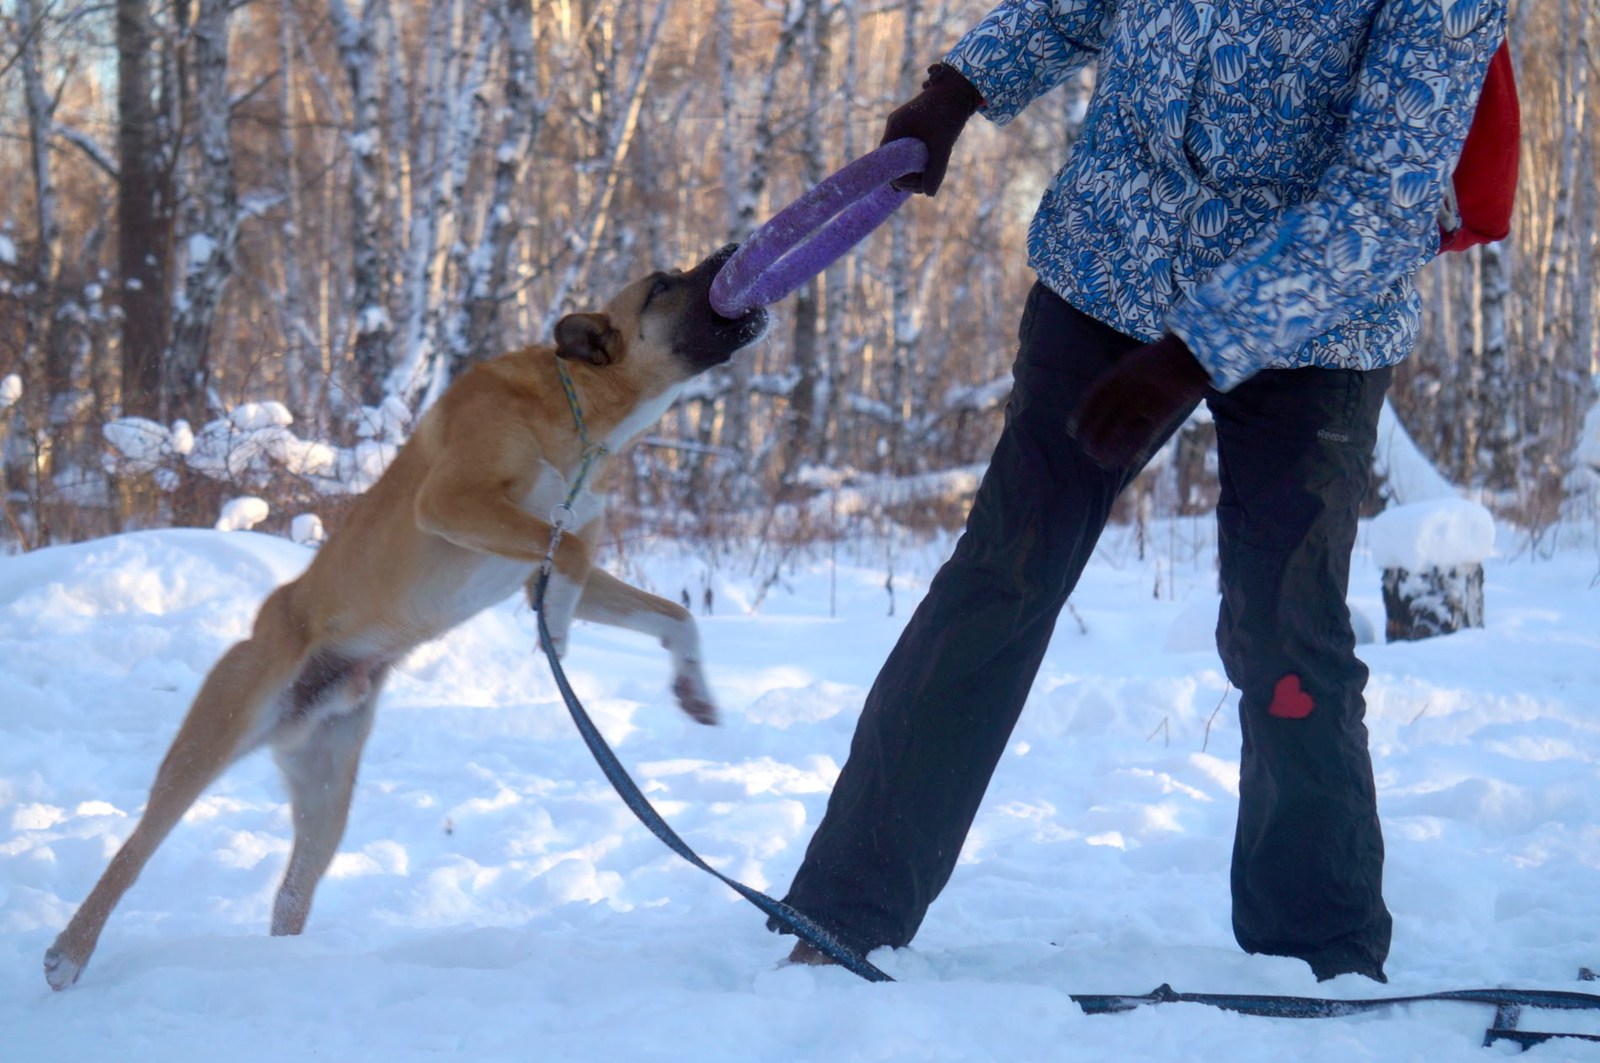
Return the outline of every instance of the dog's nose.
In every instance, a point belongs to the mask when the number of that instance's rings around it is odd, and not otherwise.
[[[732,257],[739,247],[739,243],[728,243],[715,252],[706,260],[705,266],[717,271]]]

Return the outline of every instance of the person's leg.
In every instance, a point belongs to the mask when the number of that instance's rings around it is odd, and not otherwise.
[[[1096,377],[1138,342],[1074,310],[1049,290],[1036,285],[1024,314],[1006,423],[969,515],[966,530],[910,620],[867,697],[846,764],[786,899],[859,951],[909,942],[953,870],[966,835],[1031,686],[1060,610],[1078,580],[1108,517],[1113,501],[1136,470],[1109,472],[1096,466],[1067,432],[1068,416]]]
[[[1357,657],[1346,597],[1361,500],[1367,490],[1379,412],[1392,372],[1306,368],[1264,371],[1226,394],[1208,396],[1217,427],[1221,492],[1218,511],[1222,598],[1217,643],[1230,681],[1241,691],[1242,745],[1239,812],[1232,867],[1233,919],[1236,940],[1246,951],[1306,958],[1320,979],[1353,970],[1382,981],[1392,922],[1382,898],[1383,847],[1364,717],[1365,667]]]

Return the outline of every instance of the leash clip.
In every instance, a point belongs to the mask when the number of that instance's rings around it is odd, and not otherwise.
[[[552,509],[549,520],[552,530],[551,539],[541,566],[541,573],[547,577],[552,572],[554,559],[560,543],[565,533],[574,523],[575,515],[569,502],[565,501],[556,504]]]

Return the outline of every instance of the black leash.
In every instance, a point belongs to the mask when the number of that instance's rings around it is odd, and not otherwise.
[[[775,921],[844,968],[871,982],[894,980],[805,914],[720,872],[706,862],[672,830],[632,780],[583,707],[561,667],[545,617],[544,602],[557,548],[572,519],[572,506],[596,458],[604,455],[606,448],[589,444],[580,402],[564,368],[557,364],[583,447],[581,466],[568,496],[551,514],[552,538],[540,571],[533,600],[540,644],[571,717],[603,773],[630,810],[660,840],[685,860],[723,882]],[[1198,1003],[1248,1015],[1295,1018],[1336,1017],[1393,1006],[1428,1001],[1451,1001],[1495,1005],[1495,1024],[1486,1032],[1485,1045],[1508,1039],[1526,1048],[1555,1037],[1600,1041],[1600,1035],[1532,1032],[1515,1028],[1522,1007],[1570,1010],[1600,1010],[1600,996],[1560,991],[1498,990],[1462,990],[1410,996],[1349,1000],[1276,996],[1178,993],[1165,983],[1147,995],[1070,995],[1086,1014],[1116,1013],[1159,1003]],[[1592,981],[1594,974],[1585,968],[1579,977]]]
[[[1286,1018],[1332,1018],[1415,1003],[1450,1002],[1490,1005],[1496,1008],[1494,1023],[1485,1032],[1484,1046],[1507,1040],[1526,1049],[1557,1037],[1600,1042],[1600,1035],[1522,1030],[1517,1027],[1522,1008],[1600,1011],[1600,996],[1567,991],[1502,989],[1451,990],[1425,994],[1349,1000],[1268,995],[1180,993],[1165,984],[1146,994],[1070,994],[1070,998],[1089,1015],[1119,1013],[1162,1003],[1196,1003],[1251,1016]],[[534,601],[540,644],[569,713],[600,768],[629,809],[660,840],[688,862],[718,879],[794,934],[851,972],[873,983],[894,980],[805,914],[722,873],[708,864],[672,830],[632,780],[583,707],[557,658],[542,606],[552,566],[548,558],[538,580]],[[1593,981],[1596,975],[1584,968],[1579,978]]]
[[[569,713],[601,769],[629,809],[659,839],[687,861],[717,878],[787,929],[849,971],[871,982],[894,980],[835,937],[831,932],[803,913],[721,873],[707,863],[673,831],[638,788],[593,723],[574,692],[556,656],[543,609],[544,597],[550,574],[548,563],[538,578],[534,605],[541,645]]]
[[[1522,1007],[1556,1010],[1600,1010],[1600,996],[1567,991],[1502,989],[1457,990],[1384,998],[1338,999],[1246,994],[1179,993],[1165,983],[1147,994],[1070,994],[1070,998],[1089,1015],[1119,1013],[1162,1003],[1196,1003],[1251,1016],[1286,1018],[1331,1018],[1421,1002],[1455,1002],[1495,1006],[1494,1024],[1486,1030],[1484,1046],[1506,1039],[1526,1049],[1556,1037],[1600,1042],[1600,1035],[1530,1031],[1516,1028]],[[850,972],[875,983],[894,980],[807,915],[724,874],[705,862],[661,817],[628,774],[583,707],[557,658],[542,606],[552,567],[549,557],[538,578],[534,601],[540,644],[569,713],[600,768],[629,809],[660,840],[688,862],[718,879],[794,934]],[[1584,968],[1579,978],[1593,981],[1596,975]]]
[[[1494,1024],[1485,1031],[1484,1047],[1506,1039],[1525,1049],[1556,1037],[1600,1042],[1600,1035],[1529,1031],[1516,1028],[1522,1008],[1561,1010],[1600,1010],[1600,996],[1569,991],[1502,989],[1456,990],[1405,996],[1343,1000],[1286,996],[1176,992],[1165,983],[1146,995],[1105,995],[1075,994],[1070,997],[1088,1014],[1111,1014],[1162,1003],[1196,1003],[1246,1015],[1282,1018],[1328,1018],[1345,1016],[1397,1006],[1425,1002],[1454,1002],[1493,1005],[1496,1010]]]

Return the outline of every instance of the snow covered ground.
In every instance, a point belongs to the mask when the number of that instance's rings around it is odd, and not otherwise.
[[[536,648],[533,618],[521,602],[500,606],[412,657],[390,686],[364,764],[349,832],[301,939],[270,939],[265,928],[291,835],[283,791],[264,753],[235,765],[179,826],[114,916],[79,986],[58,995],[42,979],[40,957],[139,814],[152,773],[204,671],[246,629],[263,594],[306,563],[305,548],[250,532],[154,531],[0,560],[0,1060],[12,1061],[561,1060],[823,1061],[878,1060],[1474,1060],[1515,1050],[1479,1048],[1489,1009],[1435,1004],[1339,1020],[1259,1020],[1183,1004],[1118,1016],[1083,1016],[1070,992],[1227,991],[1358,997],[1496,985],[1600,991],[1575,973],[1600,961],[1600,558],[1592,547],[1538,556],[1505,533],[1487,569],[1487,628],[1414,644],[1368,644],[1370,725],[1389,851],[1386,895],[1397,920],[1387,988],[1350,976],[1319,986],[1300,962],[1239,954],[1228,930],[1227,864],[1236,803],[1237,705],[1212,649],[1209,520],[1163,527],[1143,560],[1126,537],[1108,539],[1074,599],[954,878],[912,948],[872,956],[898,983],[871,986],[838,969],[779,968],[790,941],[765,933],[758,912],[657,843],[614,796],[572,728]],[[664,546],[634,546],[625,573],[670,596],[716,594],[702,634],[725,725],[700,728],[671,707],[665,654],[641,637],[578,624],[567,664],[581,697],[664,815],[713,863],[750,884],[781,894],[822,811],[865,690],[948,542],[896,552],[892,617],[883,546],[797,561],[751,611],[767,570]],[[1379,575],[1363,543],[1351,604],[1382,632]],[[1565,1040],[1531,1050],[1528,1060],[1600,1059],[1600,1044]],[[1525,1028],[1600,1031],[1600,1014],[1525,1016]]]

